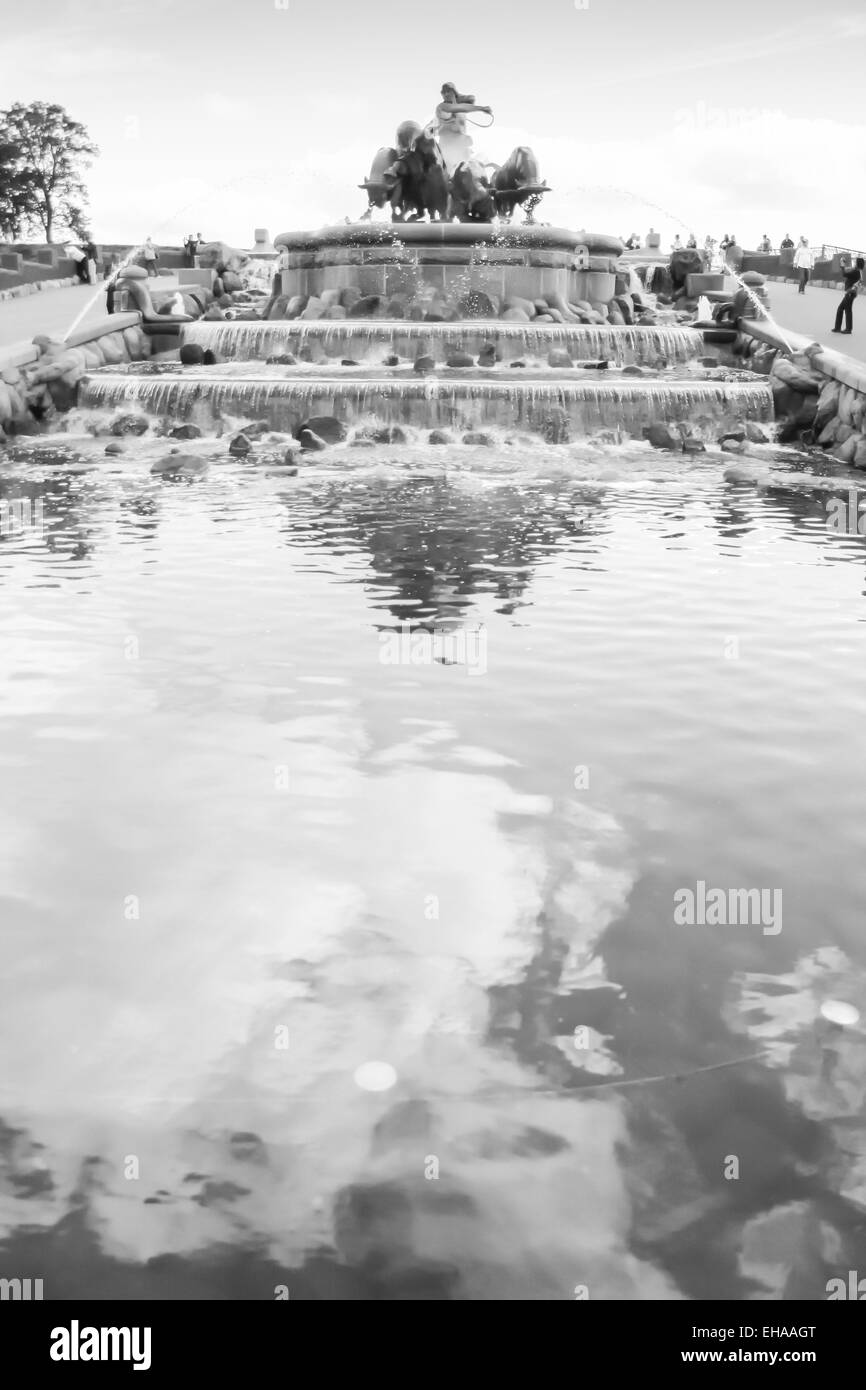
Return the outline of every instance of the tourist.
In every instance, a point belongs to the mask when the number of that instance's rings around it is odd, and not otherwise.
[[[790,250],[794,248],[794,243],[790,236],[787,232],[780,244],[780,250]]]
[[[692,232],[689,237],[686,244],[687,249],[697,249],[697,240],[694,233]]]
[[[67,258],[74,262],[76,274],[80,283],[85,284],[89,283],[89,277],[86,252],[80,245],[72,243],[65,246]]]
[[[148,277],[155,277],[158,273],[157,268],[158,254],[149,235],[143,247],[143,253],[144,266],[147,272]]]
[[[731,239],[726,232],[723,236],[719,243],[719,250],[722,255],[726,252],[728,247],[731,243]]]
[[[799,294],[804,294],[806,286],[809,280],[811,271],[814,265],[814,256],[807,239],[802,235],[793,258],[793,267],[800,272]]]
[[[676,234],[670,248],[674,252],[682,250],[682,243],[679,234]]]
[[[184,243],[184,247],[187,255],[187,263],[190,268],[194,267],[198,244],[197,239],[194,234],[190,233]]]
[[[652,250],[659,250],[661,237],[651,225],[646,238],[645,247]]]
[[[851,334],[853,330],[853,304],[863,282],[863,273],[866,262],[863,257],[858,257],[853,267],[845,272],[844,279],[844,293],[837,310],[834,329],[830,330],[835,333]],[[843,315],[847,326],[842,328]]]
[[[709,272],[714,261],[716,242],[710,235],[707,235],[704,245],[702,253],[704,268],[705,273]]]
[[[737,241],[735,234],[731,234],[724,251],[724,259],[727,267],[739,272],[741,266],[743,253]]]
[[[768,236],[765,232],[759,246],[759,251],[763,254],[772,254],[772,245]]]
[[[98,257],[98,251],[96,246],[90,238],[89,238],[83,248],[86,258],[88,283],[92,284],[96,284],[96,264]]]

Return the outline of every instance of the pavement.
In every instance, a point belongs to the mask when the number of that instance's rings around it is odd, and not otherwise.
[[[794,282],[768,281],[766,286],[770,300],[770,311],[779,326],[801,334],[847,356],[866,363],[866,294],[859,295],[853,306],[854,332],[849,336],[832,333],[836,310],[842,296],[841,290],[808,286],[801,296]]]
[[[0,348],[31,341],[34,336],[41,334],[62,338],[71,328],[82,311],[86,310],[79,327],[104,317],[106,313],[106,292],[104,282],[100,281],[95,285],[78,284],[63,289],[42,291],[15,299],[0,301]],[[161,289],[174,288],[178,283],[176,275],[160,276],[154,283]]]

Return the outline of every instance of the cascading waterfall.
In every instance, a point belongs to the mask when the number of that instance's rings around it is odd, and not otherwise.
[[[294,321],[278,320],[271,322],[195,322],[183,325],[182,342],[213,350],[219,359],[233,361],[261,360],[273,355],[298,355],[305,346],[336,359],[348,358],[361,362],[390,353],[413,359],[423,350],[442,362],[451,352],[464,351],[476,356],[484,347],[493,346],[505,362],[525,357],[546,359],[551,349],[564,349],[576,361],[606,359],[618,365],[657,365],[659,361],[680,364],[693,359],[704,349],[700,331],[682,326],[630,326],[559,324],[538,325],[480,320],[446,323],[395,321]]]
[[[433,376],[412,380],[392,380],[371,376],[357,378],[309,376],[280,379],[210,373],[205,377],[145,377],[109,372],[96,373],[83,383],[80,402],[86,408],[136,408],[155,416],[202,423],[216,422],[222,415],[265,421],[275,430],[291,430],[311,415],[333,414],[350,424],[372,416],[387,423],[404,423],[421,427],[446,425],[472,427],[487,424],[503,427],[541,428],[554,410],[564,411],[571,426],[580,434],[611,426],[639,436],[645,423],[701,420],[724,424],[746,418],[762,422],[772,418],[772,393],[766,381],[744,382],[683,381],[618,378],[589,380],[545,379],[494,381],[463,375],[458,379]]]

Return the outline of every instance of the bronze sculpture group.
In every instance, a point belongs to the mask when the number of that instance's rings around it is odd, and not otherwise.
[[[491,108],[477,105],[473,96],[462,96],[452,84],[445,84],[435,117],[425,128],[412,121],[405,121],[398,127],[395,146],[379,148],[369,175],[361,186],[368,194],[368,206],[362,218],[369,219],[374,208],[391,207],[392,222],[419,221],[427,217],[432,221],[490,222],[495,219],[510,220],[518,206],[525,208],[527,223],[533,222],[533,213],[548,186],[540,178],[537,158],[528,146],[516,146],[502,166],[479,161],[465,126],[469,113],[484,113],[492,117]]]

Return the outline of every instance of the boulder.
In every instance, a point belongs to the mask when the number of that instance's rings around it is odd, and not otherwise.
[[[485,291],[473,289],[461,298],[458,305],[460,318],[480,318],[491,319],[497,317],[499,305]]]
[[[399,425],[387,425],[373,430],[371,437],[374,443],[383,444],[404,444],[408,442],[408,437],[404,428]]]
[[[291,354],[283,353],[269,356],[266,360],[266,365],[276,365],[291,366],[296,365],[296,358]]]
[[[522,359],[515,359],[509,363],[509,367],[513,369],[523,369],[527,367],[526,361]]]
[[[500,360],[500,354],[493,344],[485,344],[481,349],[477,361],[477,366],[484,368],[493,368]]]
[[[109,456],[115,456],[125,454],[125,446],[118,441],[110,441],[105,447],[104,453]]]
[[[503,321],[526,322],[530,322],[530,316],[524,309],[517,306],[514,306],[507,309],[502,313],[501,318]]]
[[[201,365],[203,361],[204,350],[199,344],[193,343],[183,343],[180,348],[179,359],[182,365]]]
[[[170,437],[177,439],[186,440],[194,439],[202,437],[203,431],[198,425],[190,423],[185,423],[174,427],[170,431]]]
[[[342,320],[348,318],[348,311],[342,305],[336,304],[332,304],[327,307],[323,313],[322,318],[329,321]]]
[[[461,351],[450,353],[446,360],[446,365],[450,368],[471,368],[476,364],[471,354]]]
[[[851,461],[854,467],[866,469],[866,437],[862,436],[858,440]]]
[[[565,349],[555,348],[548,353],[548,365],[554,368],[573,368],[573,361],[569,353]]]
[[[321,291],[319,296],[326,307],[330,307],[341,303],[341,292],[336,289],[326,289]]]
[[[435,360],[432,356],[425,354],[421,354],[414,360],[413,368],[416,373],[427,373],[435,370],[436,364]]]
[[[495,442],[491,435],[483,431],[474,430],[468,431],[461,437],[464,444],[471,445],[489,447],[493,447]]]
[[[321,319],[324,313],[325,306],[322,300],[317,296],[311,296],[307,302],[306,306],[299,315],[300,320],[308,321]]]
[[[284,317],[287,319],[295,319],[300,317],[307,303],[307,296],[296,295],[289,298]]]
[[[853,462],[856,456],[857,448],[861,441],[861,435],[851,434],[844,441],[837,443],[831,451],[832,455],[841,462],[848,464]]]
[[[355,359],[347,358],[343,358],[340,365],[344,367],[357,367],[359,364]]]
[[[504,318],[508,316],[508,312],[512,309],[520,309],[525,313],[528,319],[532,319],[535,315],[536,311],[535,305],[533,301],[519,296],[511,296],[504,301],[501,316]]]
[[[229,445],[229,454],[235,457],[245,457],[252,452],[253,446],[248,436],[244,433],[240,433],[233,437]]]
[[[570,423],[568,415],[565,409],[561,407],[554,407],[544,420],[541,429],[541,433],[546,442],[553,444],[560,444],[569,442],[570,436]]]
[[[298,437],[302,450],[309,452],[326,450],[328,446],[325,440],[309,428],[301,429]]]
[[[375,316],[379,311],[382,305],[381,295],[368,295],[362,296],[349,307],[348,318],[370,318]]]
[[[623,366],[622,371],[623,375],[642,377],[650,374],[641,366],[634,364]]]
[[[335,444],[343,442],[346,438],[348,433],[346,425],[334,416],[321,415],[308,418],[301,423],[295,431],[295,437],[300,439],[303,432],[307,431],[313,433],[328,444]]]
[[[618,307],[622,316],[623,320],[626,325],[631,325],[634,321],[634,309],[631,301],[627,296],[623,295],[614,297],[613,304]]]
[[[745,443],[741,440],[730,438],[726,438],[721,441],[721,448],[723,452],[741,454],[745,452]]]
[[[127,435],[140,436],[146,433],[151,425],[148,418],[139,414],[128,413],[117,417],[111,422],[110,433],[116,436],[123,436]]]
[[[691,437],[683,438],[682,445],[683,453],[698,454],[696,453],[706,452],[706,446],[701,440]]]
[[[158,475],[166,478],[187,479],[203,475],[207,470],[207,460],[192,455],[174,451],[167,456],[154,462],[150,470],[151,474]]]
[[[757,444],[767,444],[770,442],[769,437],[763,429],[757,424],[748,420],[745,424],[745,437],[749,442]]]
[[[392,353],[387,355],[383,360],[383,365],[387,367],[395,367],[400,365],[400,359],[398,355]]]
[[[681,448],[681,440],[673,434],[667,425],[662,423],[654,423],[645,427],[643,431],[644,437],[654,448],[680,452]]]
[[[771,374],[771,379],[778,381],[803,394],[817,394],[823,387],[825,379],[818,373],[802,368],[786,357],[781,356],[776,359]]]
[[[435,446],[452,444],[453,440],[452,436],[446,431],[441,429],[432,429],[428,436],[428,443]]]
[[[348,286],[343,289],[340,294],[340,302],[347,310],[352,308],[362,297],[360,289],[355,286]]]

